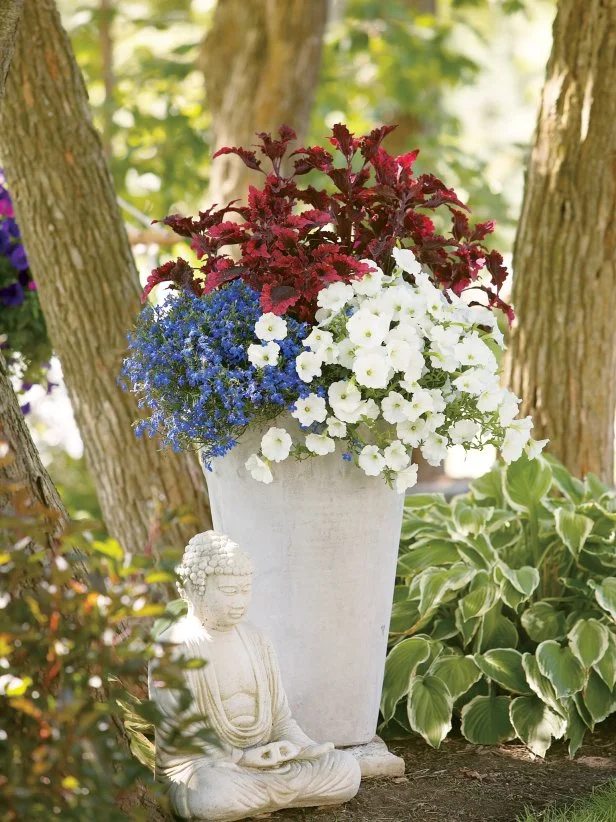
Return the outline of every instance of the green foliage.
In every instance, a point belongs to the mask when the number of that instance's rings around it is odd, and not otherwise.
[[[190,696],[183,687],[183,667],[204,662],[175,657],[171,647],[152,640],[148,629],[153,618],[172,620],[175,614],[163,604],[168,594],[154,583],[173,580],[178,553],[161,547],[156,556],[132,556],[113,540],[91,540],[86,523],[70,525],[59,542],[50,536],[54,515],[32,504],[23,489],[12,487],[11,492],[14,514],[3,516],[0,525],[0,606],[2,617],[0,639],[0,818],[8,820],[48,820],[60,818],[77,821],[112,822],[128,818],[116,804],[124,792],[134,790],[138,781],[148,783],[153,791],[153,727],[160,719],[157,707],[147,699],[146,666],[149,659],[158,659],[157,677],[178,692],[184,709],[190,710]],[[207,732],[200,731],[188,742],[182,738],[183,724],[171,733],[167,743],[183,750],[197,750]],[[148,819],[146,811],[133,808],[131,819]]]
[[[473,744],[495,744],[518,737],[535,755],[544,756],[553,739],[567,738],[572,757],[581,744],[585,733],[616,710],[616,494],[591,475],[583,482],[572,477],[553,459],[539,458],[531,462],[524,457],[506,468],[496,467],[471,485],[470,492],[447,503],[441,495],[420,495],[408,498],[403,525],[392,625],[392,647],[387,659],[382,707],[382,732],[391,736],[410,729],[422,735],[428,743],[437,748],[457,717],[463,735]]]
[[[594,790],[591,798],[578,800],[571,806],[561,809],[549,809],[538,814],[528,810],[518,818],[517,822],[616,822],[616,779],[611,782]]]

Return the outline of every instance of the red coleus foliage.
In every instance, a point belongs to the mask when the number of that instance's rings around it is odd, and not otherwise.
[[[270,134],[258,133],[260,153],[270,161],[271,171],[264,171],[255,151],[242,148],[223,148],[214,155],[235,154],[251,169],[264,173],[263,188],[250,187],[247,206],[239,206],[235,200],[222,208],[215,206],[199,214],[197,219],[172,214],[162,221],[178,234],[189,239],[203,265],[196,270],[181,258],[154,269],[148,280],[143,299],[157,283],[168,282],[202,295],[238,277],[260,293],[263,310],[313,321],[318,291],[333,281],[345,281],[367,272],[368,267],[361,259],[374,260],[387,274],[393,266],[392,251],[397,242],[412,250],[419,261],[427,267],[435,283],[458,294],[471,286],[485,291],[490,307],[502,308],[512,320],[514,311],[498,295],[508,273],[498,251],[488,251],[481,242],[495,228],[492,221],[470,226],[467,206],[433,174],[413,175],[417,150],[394,158],[380,146],[383,140],[396,126],[383,126],[358,139],[341,123],[333,128],[330,140],[340,158],[318,146],[297,149],[289,156],[295,158],[293,172],[287,176],[281,170],[290,143],[297,135],[284,125],[275,140]],[[333,181],[333,192],[308,185],[300,189],[296,178],[316,169]],[[446,236],[439,234],[428,214],[443,206],[450,211],[452,232]],[[478,278],[485,269],[489,283],[478,284]],[[238,254],[229,255],[229,246],[239,246]]]

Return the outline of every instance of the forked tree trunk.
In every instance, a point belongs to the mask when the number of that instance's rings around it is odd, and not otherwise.
[[[0,100],[3,94],[7,75],[14,52],[16,37],[23,6],[23,0],[0,0]]]
[[[139,309],[140,285],[99,138],[92,124],[85,87],[53,0],[25,0],[21,26],[4,99],[0,104],[0,152],[54,350],[61,360],[66,384],[84,444],[87,462],[95,483],[107,529],[130,551],[140,551],[146,543],[159,504],[163,509],[186,505],[196,514],[197,524],[177,525],[167,534],[176,543],[211,524],[203,480],[195,456],[160,452],[154,440],[136,440],[131,425],[139,415],[134,398],[116,385],[126,347],[126,336]]]
[[[527,175],[523,207],[514,251],[514,304],[519,318],[512,339],[507,371],[510,388],[523,398],[522,413],[533,415],[535,437],[550,437],[550,450],[578,477],[591,470],[610,483],[613,478],[614,448],[614,412],[616,404],[616,84],[616,0],[560,0],[554,27],[554,43],[548,66],[535,140]]]
[[[307,129],[319,72],[322,43],[327,15],[327,0],[218,0],[212,26],[202,45],[202,68],[204,72],[208,105],[213,119],[213,148],[254,144],[256,131],[276,132],[282,124],[290,125],[297,133],[299,143],[304,139]],[[244,200],[249,184],[262,179],[260,174],[250,171],[236,156],[224,156],[216,160],[212,166],[208,199],[219,204],[238,198]]]

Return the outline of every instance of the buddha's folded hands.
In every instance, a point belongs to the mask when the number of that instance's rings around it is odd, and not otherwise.
[[[274,742],[261,746],[246,749],[243,754],[239,764],[246,767],[259,768],[272,768],[283,763],[297,758],[300,751],[300,746],[284,740]]]
[[[301,760],[316,760],[334,750],[334,744],[328,742],[323,744],[314,743],[307,746],[300,750],[294,759]]]

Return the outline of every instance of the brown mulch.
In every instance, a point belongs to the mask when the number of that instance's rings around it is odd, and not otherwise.
[[[597,727],[573,760],[568,760],[566,746],[558,742],[548,751],[545,761],[534,757],[521,745],[509,744],[496,748],[472,746],[461,738],[446,740],[437,752],[418,739],[390,742],[390,750],[406,759],[406,775],[397,779],[368,781],[363,783],[356,798],[342,807],[284,811],[270,816],[271,822],[397,822],[404,820],[423,822],[514,822],[527,806],[537,812],[549,805],[561,807],[590,794],[593,788],[616,777],[616,716]]]

